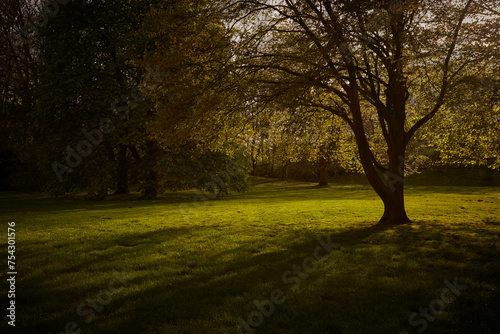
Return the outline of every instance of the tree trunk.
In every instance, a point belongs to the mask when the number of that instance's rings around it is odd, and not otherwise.
[[[380,174],[366,173],[368,180],[383,202],[384,206],[384,214],[377,224],[384,225],[397,225],[411,222],[406,213],[404,197],[404,176],[403,172],[404,164],[404,159],[402,155],[389,158],[392,161],[398,161],[400,162],[393,167],[393,163],[389,163],[389,167],[384,176],[386,179],[387,185],[380,185]]]
[[[405,210],[404,195],[404,182],[400,182],[395,186],[395,190],[392,197],[383,199],[384,207],[384,213],[382,217],[379,222],[380,225],[396,225],[403,224],[411,222],[407,215]]]
[[[411,222],[407,215],[405,211],[404,202],[384,202],[384,213],[382,217],[377,224],[382,225],[397,225],[409,223]]]
[[[255,153],[255,145],[256,141],[255,136],[252,141],[251,148],[251,157],[252,167],[252,171],[251,175],[256,175],[257,167],[257,163],[258,153],[259,152]]]
[[[251,175],[256,175],[257,167],[257,161],[252,154],[251,160],[252,164],[252,170]]]
[[[148,168],[147,176],[145,181],[146,185],[145,184],[144,194],[146,198],[156,198],[158,194],[158,178],[159,180],[158,174],[156,170],[157,166],[157,161],[159,150],[157,143],[153,140],[148,140],[147,145],[147,158],[150,162]]]
[[[319,159],[318,163],[319,185],[321,187],[327,187],[328,185],[328,165],[329,165],[327,160],[324,156],[320,156]]]
[[[146,198],[152,199],[157,197],[158,193],[158,189],[157,185],[158,183],[157,176],[155,171],[150,171],[148,176],[146,180],[146,185],[144,194]]]
[[[284,180],[288,180],[289,176],[289,173],[290,163],[288,160],[282,167],[282,177]]]
[[[400,145],[399,146],[397,151],[389,151],[389,166],[384,176],[386,177],[386,181],[390,191],[388,196],[381,196],[384,203],[384,214],[378,224],[387,224],[392,225],[408,223],[410,222],[405,210],[404,195],[404,150],[404,146]]]
[[[411,222],[406,213],[404,197],[404,180],[405,146],[396,138],[388,144],[392,148],[388,150],[389,160],[389,164],[387,170],[384,174],[387,185],[379,192],[383,193],[380,196],[384,204],[384,213],[378,224],[383,225],[397,225]]]
[[[404,159],[405,155],[404,126],[401,120],[405,119],[395,117],[388,122],[388,128],[393,131],[387,134],[388,155],[389,161],[388,167],[383,175],[380,171],[382,166],[377,166],[374,157],[367,140],[365,133],[361,115],[361,111],[358,96],[351,91],[350,97],[354,103],[350,106],[353,117],[352,128],[355,134],[357,144],[359,151],[360,160],[368,180],[375,191],[382,200],[384,204],[384,213],[379,222],[380,225],[397,225],[411,222],[407,216],[405,209],[404,196]]]
[[[125,194],[129,193],[128,175],[129,167],[127,157],[127,146],[120,144],[119,147],[118,161],[117,174],[117,184],[116,188],[115,195]]]

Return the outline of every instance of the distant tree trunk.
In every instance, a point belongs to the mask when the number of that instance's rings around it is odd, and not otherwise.
[[[117,184],[115,194],[116,195],[129,193],[129,185],[128,178],[129,166],[127,158],[127,146],[120,144],[119,147],[118,159],[117,176]]]
[[[159,151],[158,146],[156,142],[152,140],[148,140],[147,145],[147,153],[146,155],[147,159],[151,163],[147,166],[148,170],[145,182],[146,183],[144,191],[145,198],[156,198],[158,194],[158,182],[159,180],[158,173],[156,170],[156,161]]]
[[[327,187],[328,185],[328,169],[329,165],[328,160],[323,156],[325,155],[321,154],[318,161],[319,186],[322,187]]]
[[[282,177],[284,180],[288,180],[290,171],[289,170],[290,166],[290,162],[288,161],[286,161],[282,167]]]
[[[252,167],[252,171],[251,175],[256,175],[257,168],[257,164],[258,152],[256,154],[255,149],[255,145],[256,141],[255,136],[252,140],[251,149],[251,157]]]
[[[158,194],[158,180],[157,173],[154,171],[150,171],[148,176],[146,180],[146,185],[144,194],[146,198],[156,198]]]
[[[257,167],[257,159],[252,155],[251,159],[252,163],[252,171],[251,175],[256,175]]]
[[[130,146],[128,147],[130,151],[131,152],[134,159],[137,163],[140,163],[142,159],[141,158],[138,152],[136,147],[134,146]]]

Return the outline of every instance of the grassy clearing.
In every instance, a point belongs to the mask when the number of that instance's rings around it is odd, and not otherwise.
[[[399,333],[404,330],[414,333],[423,328],[423,316],[412,318],[418,325],[409,325],[410,314],[440,298],[446,280],[453,282],[455,278],[468,287],[432,321],[426,319],[426,333],[498,333],[500,302],[500,187],[432,185],[433,175],[428,183],[410,182],[406,190],[408,215],[415,220],[415,224],[386,229],[372,227],[383,212],[381,203],[369,187],[351,178],[342,180],[328,188],[317,188],[311,183],[288,183],[266,179],[253,179],[255,185],[250,192],[212,201],[196,207],[193,203],[194,192],[170,194],[161,200],[147,201],[137,199],[94,201],[38,198],[32,196],[0,194],[0,205],[3,237],[9,220],[16,220],[18,277],[16,299],[18,304],[16,333],[61,333],[68,322],[74,321],[83,334],[115,333],[238,333],[238,317],[245,319],[258,308],[252,302],[268,300],[273,290],[280,289],[286,298],[252,333]],[[320,236],[324,240],[328,237],[342,245],[304,278],[292,273],[286,277],[295,279],[293,283],[283,281],[282,275],[314,254]],[[127,286],[107,299],[100,291],[108,288],[114,277],[113,270],[124,270],[128,276]],[[6,255],[7,244],[4,236],[0,245]],[[89,306],[96,298],[95,311],[91,314]],[[6,323],[4,318],[0,331],[5,333]],[[2,284],[1,296],[6,296],[7,291]]]

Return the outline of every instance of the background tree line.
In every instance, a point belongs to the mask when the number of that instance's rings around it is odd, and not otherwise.
[[[57,13],[49,16],[47,22],[40,24],[40,18],[45,15],[46,4],[9,0],[2,12],[2,120],[3,187],[48,191],[54,194],[62,194],[77,189],[89,189],[90,193],[101,198],[111,191],[117,194],[127,193],[131,184],[138,186],[147,197],[154,197],[163,191],[205,186],[211,179],[210,174],[223,170],[229,160],[237,161],[245,170],[245,160],[229,133],[222,137],[222,122],[214,122],[215,116],[230,108],[223,83],[230,85],[232,75],[223,69],[229,56],[230,43],[226,36],[219,11],[207,1],[92,1],[76,0],[60,4]],[[87,138],[93,129],[97,131],[103,119],[113,130],[94,140],[102,141],[87,153],[92,140]],[[233,177],[227,188],[242,191],[247,186],[243,172],[240,177]],[[38,25],[35,32],[23,29],[28,21]],[[83,160],[74,169],[66,163],[72,159]],[[209,123],[205,123],[209,112],[214,111]],[[119,117],[126,110],[126,117]]]
[[[59,1],[57,13],[46,11],[55,5],[19,0],[8,0],[1,9],[0,94],[2,187],[46,191],[59,195],[77,189],[87,189],[96,196],[127,193],[133,184],[151,198],[168,189],[203,188],[229,160],[238,161],[243,171],[240,178],[233,178],[227,190],[245,190],[245,174],[306,179],[316,177],[323,186],[330,176],[344,172],[364,172],[386,205],[388,219],[405,220],[403,182],[393,182],[420,167],[478,166],[499,169],[499,37],[498,4],[492,0],[443,2],[430,0],[314,1],[242,1],[80,0]],[[82,161],[82,165],[66,173],[64,182],[58,182],[52,162],[64,163],[70,148],[74,149],[104,119],[113,124],[113,129]],[[34,29],[25,29],[27,21],[39,25]],[[120,110],[128,110],[125,118],[120,120]],[[130,98],[135,92],[142,97],[138,100]]]

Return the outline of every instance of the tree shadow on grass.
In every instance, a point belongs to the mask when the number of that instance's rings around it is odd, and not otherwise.
[[[215,263],[230,253],[239,254],[219,268],[202,273],[179,276],[173,283],[160,282],[146,291],[142,290],[129,298],[139,304],[128,312],[135,315],[126,322],[118,324],[117,333],[132,327],[138,333],[154,332],[161,333],[224,333],[223,327],[230,332],[237,332],[236,316],[244,318],[255,309],[251,302],[255,299],[261,300],[268,298],[272,290],[280,287],[284,291],[289,288],[282,280],[283,273],[290,269],[292,265],[301,265],[304,259],[312,256],[318,244],[317,235],[307,232],[308,235],[304,237],[307,241],[296,242],[293,235],[283,241],[290,247],[280,251],[252,254],[247,251],[248,245],[240,245],[230,250],[211,255],[207,262]],[[331,239],[349,246],[379,231],[381,228],[367,228],[365,229],[333,235]],[[228,312],[233,315],[217,321],[211,317],[222,316]],[[209,326],[214,320],[222,329]],[[325,241],[327,236],[321,236]]]
[[[168,251],[163,258],[155,257],[159,244],[181,238],[193,239],[193,245],[202,241],[206,229],[221,228],[216,226],[173,229],[117,236],[92,247],[114,244],[129,245],[111,249],[107,256],[95,260],[107,267],[107,259],[140,257],[141,266],[136,262],[126,262],[127,269],[133,277],[129,285],[89,324],[84,324],[74,311],[80,300],[68,304],[68,312],[59,313],[49,319],[33,319],[27,322],[26,333],[44,333],[63,326],[72,319],[82,322],[82,333],[226,333],[237,333],[238,317],[248,319],[249,314],[257,310],[253,300],[266,301],[274,289],[281,289],[287,298],[284,304],[275,306],[274,312],[270,317],[266,317],[254,333],[376,333],[399,332],[406,329],[411,333],[418,329],[407,324],[409,315],[439,297],[445,279],[452,281],[456,277],[469,288],[433,322],[428,322],[429,328],[426,333],[444,333],[464,328],[470,333],[482,328],[482,333],[492,333],[497,320],[485,319],[495,309],[487,309],[486,305],[499,306],[498,289],[491,291],[499,286],[498,248],[485,250],[484,245],[465,227],[461,230],[427,222],[417,223],[389,228],[376,225],[337,232],[325,229],[314,233],[309,230],[299,231],[284,231],[276,240],[265,237],[236,241],[224,249],[193,252],[192,244],[175,260]],[[301,287],[293,291],[293,284],[284,282],[281,276],[294,265],[302,266],[305,259],[311,257],[319,243],[317,238],[326,239],[329,234],[333,242],[342,244],[305,279],[301,279]],[[68,287],[62,287],[54,293],[47,290],[47,294],[64,301],[73,293]],[[96,262],[83,261],[70,269],[76,272]],[[278,246],[269,251],[265,244],[270,242]],[[86,290],[98,292],[102,287],[96,285]],[[62,308],[59,303],[50,307]],[[469,322],[460,328],[461,321]],[[142,250],[146,255],[141,255],[136,249]],[[89,293],[80,299],[93,296]],[[494,231],[484,225],[485,230]]]
[[[19,303],[39,303],[44,312],[53,314],[42,319],[22,321],[21,326],[26,333],[41,333],[63,328],[67,321],[76,320],[91,333],[149,333],[152,328],[159,328],[169,324],[180,330],[182,323],[201,320],[210,322],[210,310],[217,309],[221,312],[241,298],[267,289],[268,285],[280,285],[282,273],[294,263],[301,263],[304,258],[311,256],[318,243],[316,235],[310,232],[304,232],[299,241],[294,233],[282,237],[279,241],[283,246],[283,250],[270,252],[256,252],[251,240],[242,244],[234,243],[233,247],[216,253],[212,252],[203,257],[187,256],[176,264],[177,273],[161,276],[162,268],[170,265],[163,259],[142,257],[145,261],[139,268],[137,263],[125,263],[134,278],[127,289],[100,313],[96,317],[95,323],[85,324],[75,311],[79,303],[93,297],[92,293],[81,293],[79,300],[68,301],[66,296],[73,296],[75,292],[65,285],[47,290],[36,298],[21,299]],[[145,251],[155,254],[158,244],[195,233],[203,233],[201,226],[182,229],[171,229],[120,236],[93,244],[91,249],[106,249],[110,245],[123,245],[108,252],[106,257],[78,261],[73,265],[64,268],[62,272],[55,271],[46,273],[46,277],[33,277],[29,280],[24,280],[23,284],[30,287],[47,286],[44,281],[69,272],[77,273],[102,264],[99,270],[105,274],[109,270],[113,269],[113,263],[107,264],[107,261],[114,262],[119,257],[129,259],[139,255],[135,249],[141,245],[145,246]],[[354,242],[352,238],[363,238],[379,229],[370,228],[348,232],[349,237],[346,243]],[[107,285],[105,279],[83,289],[98,292]],[[340,235],[332,237],[339,243],[344,239]],[[222,322],[229,327],[234,319]],[[181,268],[177,265],[184,262],[185,266]],[[245,308],[245,302],[241,301],[241,307]],[[149,252],[148,245],[154,250]],[[58,312],[61,308],[67,311]]]
[[[283,290],[289,301],[276,308],[276,314],[266,320],[255,332],[268,333],[385,333],[401,329],[416,330],[407,324],[409,315],[421,307],[428,307],[433,300],[440,297],[446,279],[451,282],[457,277],[460,283],[471,285],[470,290],[447,309],[443,317],[427,323],[430,333],[441,333],[468,327],[472,334],[480,328],[483,333],[494,333],[499,323],[487,317],[495,311],[485,308],[482,315],[470,310],[478,307],[477,299],[484,304],[498,305],[498,294],[491,293],[482,297],[474,297],[477,291],[485,292],[480,282],[498,286],[498,267],[492,268],[493,255],[499,256],[498,250],[484,255],[484,248],[477,246],[471,250],[471,259],[464,259],[452,249],[442,255],[444,262],[437,261],[438,255],[431,250],[434,244],[444,241],[437,235],[448,233],[447,244],[454,243],[458,249],[463,242],[474,242],[474,236],[453,237],[453,230],[435,227],[438,232],[415,234],[413,242],[422,238],[426,242],[409,247],[413,241],[408,239],[414,228],[409,225],[392,228],[375,226],[333,234],[332,239],[343,247],[330,258],[295,291],[282,281],[282,275],[294,265],[301,265],[304,259],[311,256],[318,242],[314,233],[306,232],[305,241],[295,242],[293,236],[284,240],[289,247],[281,251],[247,256],[243,245],[231,250],[241,255],[226,263],[224,269],[201,274],[180,276],[171,292],[165,292],[166,283],[159,282],[148,290],[129,297],[145,307],[131,308],[135,317],[120,325],[118,332],[135,325],[136,331],[140,333],[153,329],[158,333],[223,332],[225,327],[230,333],[237,332],[237,317],[245,318],[256,309],[251,301],[268,299],[272,290],[277,288]],[[488,268],[481,270],[481,265],[476,267],[474,271],[462,266],[463,261],[472,261],[474,257],[479,263],[487,264]],[[220,253],[211,256],[210,263],[227,255]],[[231,317],[215,320],[226,312],[230,312]],[[215,322],[218,329],[212,331],[211,322]],[[469,320],[468,326],[461,327],[464,320]],[[142,320],[146,320],[145,324],[137,326]]]

